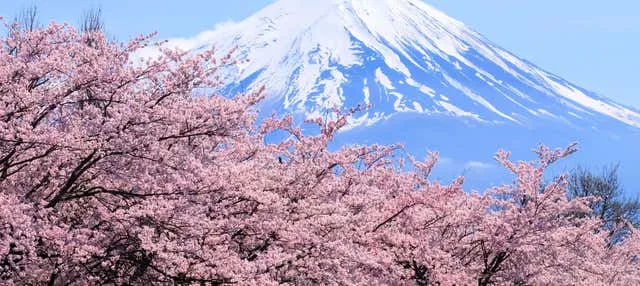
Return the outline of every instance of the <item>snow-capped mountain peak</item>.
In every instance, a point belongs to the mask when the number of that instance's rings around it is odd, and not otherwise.
[[[228,74],[228,92],[266,86],[271,108],[280,108],[310,116],[316,116],[333,107],[352,107],[361,103],[370,104],[374,107],[351,122],[352,126],[369,125],[398,113],[417,113],[426,115],[445,115],[489,124],[504,123],[531,125],[542,119],[557,121],[578,126],[597,126],[599,122],[612,120],[640,128],[640,113],[589,92],[547,72],[495,45],[478,33],[420,0],[279,0],[241,22],[224,25],[193,38],[176,40],[175,44],[189,50],[214,45],[222,50],[238,47],[235,56],[242,63]]]

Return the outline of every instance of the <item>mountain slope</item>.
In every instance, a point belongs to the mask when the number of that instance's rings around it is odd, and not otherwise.
[[[239,91],[260,86],[266,86],[272,108],[301,113],[307,116],[319,116],[332,107],[346,108],[361,104],[372,104],[371,109],[352,120],[351,126],[369,125],[398,113],[413,113],[454,116],[469,121],[491,124],[513,124],[531,126],[539,122],[557,121],[579,128],[596,128],[604,122],[612,120],[634,127],[640,127],[640,113],[587,91],[549,73],[495,45],[460,22],[449,17],[419,0],[332,0],[314,1],[280,0],[242,22],[223,26],[181,44],[187,48],[204,48],[213,44],[223,50],[238,47],[234,57],[242,63],[229,73],[227,91]]]
[[[628,189],[640,189],[640,180],[635,171],[640,162],[637,146],[640,141],[640,113],[570,83],[499,47],[468,27],[419,0],[279,0],[241,22],[225,24],[191,38],[169,40],[168,44],[188,50],[208,49],[213,45],[222,52],[237,48],[233,55],[238,64],[233,66],[225,73],[227,85],[220,91],[229,94],[265,86],[267,98],[261,107],[262,114],[292,112],[301,117],[327,116],[329,107],[347,108],[370,103],[370,108],[352,118],[348,130],[336,137],[335,144],[404,143],[407,151],[418,157],[427,149],[440,151],[443,159],[434,171],[434,178],[447,181],[458,175],[465,175],[470,188],[483,189],[488,186],[503,183],[509,176],[488,159],[499,148],[512,150],[517,158],[531,158],[530,149],[541,142],[558,148],[579,140],[582,151],[557,165],[555,171],[566,171],[578,164],[589,167],[596,167],[615,162],[621,163],[621,178]]]

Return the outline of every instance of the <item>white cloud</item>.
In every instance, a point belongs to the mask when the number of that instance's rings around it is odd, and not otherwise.
[[[492,168],[495,166],[491,164],[478,161],[469,161],[464,164],[465,168],[474,169],[487,169]]]
[[[192,37],[172,38],[166,39],[166,43],[163,44],[163,47],[187,51],[196,50],[203,47],[208,47],[212,44],[217,35],[226,29],[234,26],[235,22],[231,20],[230,20],[216,24],[213,29],[202,32]],[[160,54],[156,46],[151,45],[137,51],[133,56],[134,61],[140,58],[147,58],[157,56]],[[156,39],[154,40],[165,41],[161,39]]]

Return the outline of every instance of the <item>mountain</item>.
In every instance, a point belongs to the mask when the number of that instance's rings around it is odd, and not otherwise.
[[[552,119],[581,126],[594,125],[603,118],[611,118],[631,126],[640,127],[640,113],[589,92],[545,71],[497,46],[469,28],[419,0],[329,0],[315,1],[283,0],[278,1],[238,24],[226,26],[210,34],[210,43],[215,43],[222,48],[238,47],[237,60],[249,60],[238,67],[231,81],[241,88],[266,86],[269,94],[287,110],[314,115],[333,107],[351,107],[359,103],[372,104],[373,108],[351,123],[368,125],[399,112],[413,112],[425,114],[444,114],[489,124],[510,123],[529,125],[541,119]]]
[[[353,107],[359,104],[371,104],[370,108],[354,116],[339,143],[386,143],[405,142],[410,150],[418,152],[426,147],[442,151],[453,167],[449,177],[475,168],[483,178],[493,164],[485,162],[498,147],[526,151],[540,142],[563,146],[575,140],[580,141],[587,152],[570,163],[602,164],[623,160],[640,163],[640,157],[634,146],[640,142],[640,112],[577,86],[520,58],[495,44],[462,23],[433,8],[421,0],[279,0],[241,22],[225,24],[190,39],[173,40],[173,44],[190,49],[209,48],[212,44],[222,51],[237,48],[233,55],[239,64],[226,72],[224,93],[234,93],[265,86],[268,95],[262,110],[294,113],[302,117],[326,116],[328,109]]]

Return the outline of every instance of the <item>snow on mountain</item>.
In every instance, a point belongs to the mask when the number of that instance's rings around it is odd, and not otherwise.
[[[296,118],[330,116],[329,107],[348,108],[371,103],[371,108],[355,114],[348,129],[336,136],[334,146],[346,144],[388,144],[403,143],[407,152],[420,157],[426,149],[439,151],[443,157],[433,174],[434,179],[448,181],[460,175],[465,175],[467,188],[482,190],[489,186],[508,182],[511,177],[488,159],[499,149],[511,150],[517,159],[531,158],[531,148],[541,143],[554,147],[562,147],[578,140],[582,151],[554,167],[556,174],[580,165],[593,168],[616,162],[621,163],[620,176],[627,190],[640,190],[640,179],[636,171],[640,161],[637,145],[640,140],[640,112],[572,84],[501,48],[470,28],[419,0],[279,0],[239,23],[225,23],[194,37],[168,40],[167,45],[195,51],[215,46],[220,54],[237,47],[233,55],[238,64],[230,66],[223,75],[227,85],[218,92],[229,95],[265,86],[267,99],[260,106],[262,116],[275,112],[296,114]],[[151,48],[138,56],[145,56],[155,52]]]
[[[596,128],[603,121],[612,120],[634,127],[640,127],[640,113],[576,86],[523,60],[492,43],[462,23],[449,17],[420,0],[279,0],[242,22],[226,24],[189,39],[176,39],[169,43],[185,49],[209,48],[212,44],[222,51],[237,47],[234,57],[241,63],[227,74],[227,92],[235,92],[262,86],[266,87],[270,107],[311,116],[323,115],[329,107],[347,108],[362,104],[372,104],[372,108],[352,120],[351,127],[370,125],[400,113],[415,113],[427,115],[444,115],[487,124],[501,124],[534,125],[542,119],[560,122],[579,127]]]

